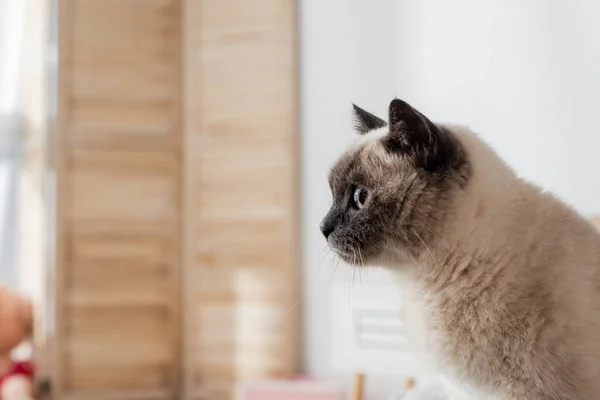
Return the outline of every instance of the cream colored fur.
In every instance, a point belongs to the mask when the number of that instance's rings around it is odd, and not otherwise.
[[[416,269],[397,268],[407,297],[407,320],[423,354],[457,385],[465,389],[464,398],[483,399],[552,399],[575,400],[600,399],[600,238],[593,226],[556,198],[519,178],[485,143],[467,129],[459,126],[446,126],[457,136],[469,155],[474,171],[468,186],[455,203],[439,241],[431,244],[418,260]]]
[[[329,176],[333,204],[323,219],[320,228],[330,247],[342,260],[359,268],[377,264],[393,271],[403,283],[408,324],[425,360],[437,366],[448,379],[467,391],[464,398],[514,400],[600,400],[600,236],[594,226],[552,195],[521,179],[477,136],[464,127],[435,124],[403,100],[393,99],[389,105],[387,122],[354,105],[357,132],[363,136],[335,162]]]

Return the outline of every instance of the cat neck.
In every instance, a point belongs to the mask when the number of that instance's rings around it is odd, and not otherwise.
[[[429,244],[415,261],[417,265],[417,277],[433,287],[445,288],[449,285],[456,285],[466,287],[485,284],[484,273],[488,276],[501,273],[520,246],[515,246],[515,241],[522,241],[528,238],[519,237],[523,217],[536,211],[530,209],[540,190],[518,178],[511,168],[505,164],[485,142],[466,129],[453,127],[453,132],[459,137],[469,156],[473,167],[473,174],[471,180],[463,190],[458,192],[453,200],[452,212],[441,226],[437,240]]]

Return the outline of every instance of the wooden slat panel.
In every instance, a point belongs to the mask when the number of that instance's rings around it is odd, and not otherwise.
[[[287,299],[289,289],[284,285],[270,285],[271,282],[283,282],[288,276],[290,272],[277,268],[260,266],[258,263],[247,267],[229,268],[225,266],[204,267],[198,272],[204,279],[196,283],[198,301],[204,300],[206,302],[221,301],[225,300],[229,302],[261,301],[269,303],[278,303]]]
[[[72,249],[69,282],[69,291],[68,302],[71,307],[81,308],[114,307],[168,306],[170,297],[176,295],[171,292],[166,278],[174,268],[173,262],[174,246],[170,238],[161,238],[155,235],[128,234],[112,232],[101,235],[74,235],[71,241]]]
[[[74,223],[88,224],[98,221],[112,221],[116,224],[128,224],[141,221],[146,222],[152,221],[162,225],[174,219],[178,210],[178,161],[176,155],[158,151],[151,152],[85,149],[75,149],[72,153],[70,165],[70,183],[73,206],[69,213]]]
[[[176,131],[173,127],[178,117],[179,77],[178,43],[180,35],[178,14],[179,2],[174,0],[102,0],[77,0],[71,2],[73,9],[73,41],[71,87],[69,98],[73,105],[73,116],[70,140],[92,140],[107,136],[113,140],[132,140],[129,136],[144,132],[151,138],[155,136],[174,136]]]
[[[58,376],[56,398],[127,398],[160,393],[172,398],[188,398],[201,392],[216,400],[231,397],[237,379],[276,376],[293,372],[297,369],[296,214],[296,5],[294,1],[190,0],[182,2],[185,9],[185,136],[179,135],[180,93],[180,2],[176,0],[60,0],[63,9],[61,23],[61,132],[58,278],[59,288],[58,354],[64,374]],[[185,314],[187,392],[178,395],[178,345],[175,333],[178,323],[178,230],[184,216]],[[185,196],[183,211],[179,209],[181,180]],[[240,329],[247,333],[241,340]]]
[[[111,276],[110,268],[101,273],[95,272],[84,274],[72,271],[72,287],[69,291],[65,335],[68,340],[65,350],[68,362],[65,369],[68,390],[91,389],[103,389],[168,387],[173,384],[171,368],[176,359],[172,341],[172,317],[170,312],[168,298],[169,291],[152,292],[152,288],[159,289],[165,287],[165,280],[146,275],[136,280],[120,280],[120,275]],[[77,275],[101,275],[92,285],[89,276],[83,279]],[[130,270],[124,274],[135,272]]]
[[[57,277],[57,372],[53,386],[55,398],[117,399],[146,398],[178,398],[180,357],[179,332],[181,181],[180,113],[181,21],[180,0],[60,0],[60,58],[59,194]]]
[[[293,267],[289,264],[289,256],[291,249],[291,244],[284,239],[289,229],[283,218],[264,218],[258,221],[232,221],[228,219],[204,221],[198,223],[199,233],[204,234],[196,243],[197,254],[204,267],[235,268],[246,268],[250,266],[259,268],[268,267],[288,270]]]
[[[193,351],[186,352],[187,400],[200,392],[212,400],[230,399],[236,382],[242,379],[264,378],[294,373],[297,367],[297,311],[294,305],[298,302],[295,249],[296,205],[296,80],[296,5],[295,1],[261,0],[249,2],[241,0],[187,0],[185,8],[186,53],[195,55],[188,58],[184,75],[186,83],[185,169],[186,173],[185,198],[186,214],[193,215],[185,231],[186,299],[187,314],[194,317],[186,323],[187,347]]]
[[[170,397],[169,391],[164,389],[135,389],[97,390],[91,389],[93,390],[79,390],[73,391],[64,397],[64,400],[120,400],[124,399],[131,400],[163,400]]]
[[[71,309],[68,324],[68,331],[71,336],[68,349],[74,372],[88,369],[91,373],[97,368],[126,367],[143,370],[151,364],[167,363],[173,356],[169,351],[169,345],[166,336],[164,327],[166,320],[164,309],[156,308],[133,308],[127,309],[112,310],[108,314],[105,309]]]

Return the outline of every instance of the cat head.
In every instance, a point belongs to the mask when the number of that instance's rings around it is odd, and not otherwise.
[[[372,114],[354,104],[355,129],[360,136],[356,144],[346,151],[335,163],[329,175],[329,183],[334,203],[322,222],[320,228],[330,247],[340,258],[353,265],[385,264],[409,261],[420,255],[435,238],[436,234],[453,206],[453,198],[468,185],[470,174],[470,165],[467,153],[456,136],[448,128],[435,124],[405,101],[394,99],[389,104],[387,121]]]

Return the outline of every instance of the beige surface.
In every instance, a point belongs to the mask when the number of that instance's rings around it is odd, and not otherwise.
[[[58,301],[56,398],[137,398],[175,396],[179,385],[179,280],[180,190],[180,60],[178,48],[181,41],[179,1],[174,0],[61,0],[60,53],[59,205]]]
[[[187,221],[185,261],[187,278],[186,315],[194,318],[188,321],[186,342],[191,351],[186,352],[188,394],[206,395],[217,400],[229,397],[236,380],[289,374],[297,370],[297,325],[298,309],[296,249],[296,156],[297,124],[295,2],[274,0],[243,1],[239,0],[187,0],[185,8],[186,53],[185,78],[185,135],[186,207],[190,216]]]
[[[58,166],[59,187],[57,281],[57,332],[55,393],[59,399],[207,398],[217,400],[230,398],[238,379],[288,375],[298,370],[298,307],[296,247],[297,123],[295,2],[274,0],[61,0],[60,115]]]

